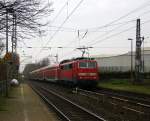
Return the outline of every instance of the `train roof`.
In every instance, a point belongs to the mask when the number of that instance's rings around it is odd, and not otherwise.
[[[39,68],[30,72],[31,73],[33,73],[44,70],[48,68],[58,67],[59,65],[60,64],[56,64],[54,65],[50,65]]]
[[[95,60],[95,58],[83,57],[76,57],[78,58],[74,58],[61,61],[60,64],[63,64],[76,61],[83,60]],[[32,71],[29,73],[34,73],[40,71],[41,71],[48,68],[58,67],[60,65],[58,64],[53,64],[55,65],[50,65],[43,67],[40,68]]]
[[[74,58],[61,61],[60,64],[66,63],[79,60],[95,60],[95,58],[82,57],[77,57],[79,58]]]

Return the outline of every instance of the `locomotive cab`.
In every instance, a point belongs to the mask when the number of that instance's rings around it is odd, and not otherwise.
[[[84,85],[90,85],[88,86],[96,85],[99,79],[98,74],[97,62],[94,60],[79,60],[78,62],[77,75],[77,79],[79,84]]]

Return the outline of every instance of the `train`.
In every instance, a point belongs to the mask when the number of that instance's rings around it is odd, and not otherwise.
[[[63,84],[65,84],[75,86],[96,86],[99,80],[98,66],[96,61],[95,60],[90,58],[86,58],[80,57],[81,58],[76,58],[68,60],[64,60],[62,61],[58,64],[47,66],[34,70],[31,72],[30,73],[30,79],[34,80],[47,81]]]

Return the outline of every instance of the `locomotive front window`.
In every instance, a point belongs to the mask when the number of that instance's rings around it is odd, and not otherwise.
[[[72,64],[69,64],[61,66],[61,69],[64,70],[68,70],[73,68],[73,65]]]
[[[88,68],[96,68],[96,63],[94,62],[88,62]]]
[[[87,68],[87,62],[80,62],[79,65],[80,68]]]
[[[96,63],[94,62],[80,62],[79,65],[80,68],[96,68]]]

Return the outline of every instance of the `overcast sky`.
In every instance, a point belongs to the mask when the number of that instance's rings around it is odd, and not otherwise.
[[[38,36],[29,40],[24,40],[24,42],[18,42],[18,46],[23,48],[18,48],[18,53],[22,56],[26,55],[27,56],[31,56],[33,58],[21,57],[22,64],[33,62],[36,62],[40,60],[45,57],[55,56],[58,52],[59,61],[70,58],[74,57],[81,56],[81,51],[75,48],[86,46],[84,47],[93,47],[89,49],[90,56],[109,54],[121,54],[130,51],[130,42],[128,38],[134,38],[134,45],[135,47],[136,25],[136,19],[139,18],[141,19],[141,36],[144,36],[148,39],[145,39],[145,46],[150,47],[150,39],[148,38],[150,35],[150,0],[100,0],[42,0],[45,2],[53,3],[51,7],[54,9],[53,13],[45,19],[47,19],[50,21],[50,25],[46,27],[44,36]],[[51,49],[43,48],[45,49],[39,47],[51,47]],[[33,48],[27,48],[26,46],[31,47]],[[57,48],[61,46],[63,48]],[[51,58],[54,60],[54,57]]]

